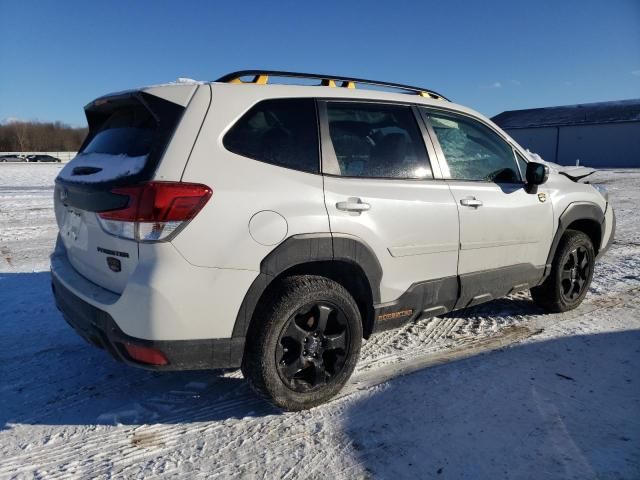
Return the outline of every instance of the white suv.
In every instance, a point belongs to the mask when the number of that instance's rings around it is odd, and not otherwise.
[[[363,337],[417,319],[471,306],[520,290],[531,289],[534,301],[552,312],[576,308],[587,292],[596,259],[612,243],[615,219],[605,191],[577,181],[579,175],[536,162],[512,139],[485,117],[426,89],[351,78],[283,72],[242,71],[209,83],[193,82],[156,86],[104,96],[85,106],[90,131],[77,157],[65,166],[56,180],[55,208],[60,234],[51,262],[54,296],[67,321],[85,338],[128,364],[159,370],[241,368],[253,387],[281,408],[296,410],[318,405],[339,391],[354,369]],[[286,84],[269,84],[268,79],[287,77]]]

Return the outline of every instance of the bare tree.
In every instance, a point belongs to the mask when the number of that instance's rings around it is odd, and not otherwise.
[[[47,123],[41,122],[12,122],[5,125],[0,125],[0,151],[73,151],[78,150],[87,134],[87,128],[73,128],[60,122]]]

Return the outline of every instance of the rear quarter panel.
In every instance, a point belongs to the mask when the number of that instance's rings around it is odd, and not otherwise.
[[[162,159],[155,172],[154,179],[160,181],[176,181],[180,179],[187,163],[193,147],[200,132],[211,103],[211,89],[210,85],[199,85],[189,100],[184,113],[166,149]]]
[[[212,85],[212,104],[183,175],[182,181],[202,183],[212,188],[213,196],[199,214],[172,242],[188,262],[198,266],[253,270],[258,272],[261,260],[278,245],[261,245],[254,240],[249,231],[249,223],[253,215],[262,211],[273,211],[281,215],[286,221],[285,235],[281,239],[301,233],[329,232],[328,215],[324,204],[323,179],[321,175],[302,172],[272,165],[237,155],[227,150],[222,144],[224,133],[253,105],[264,98],[274,98],[270,89],[245,88],[240,85]]]

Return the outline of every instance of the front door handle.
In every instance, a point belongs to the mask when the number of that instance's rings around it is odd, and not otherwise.
[[[354,197],[349,197],[346,201],[336,202],[336,208],[343,211],[359,213],[370,210],[371,206],[370,204],[363,202],[360,198]]]
[[[460,200],[460,204],[464,206],[472,207],[476,208],[479,207],[483,205],[482,201],[478,200],[474,197],[468,197]]]

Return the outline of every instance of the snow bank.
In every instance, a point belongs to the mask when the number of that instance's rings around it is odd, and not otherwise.
[[[139,173],[146,164],[147,155],[133,157],[123,154],[117,155],[98,153],[84,153],[78,155],[65,166],[57,177],[61,179],[81,183],[97,183],[109,181]]]

